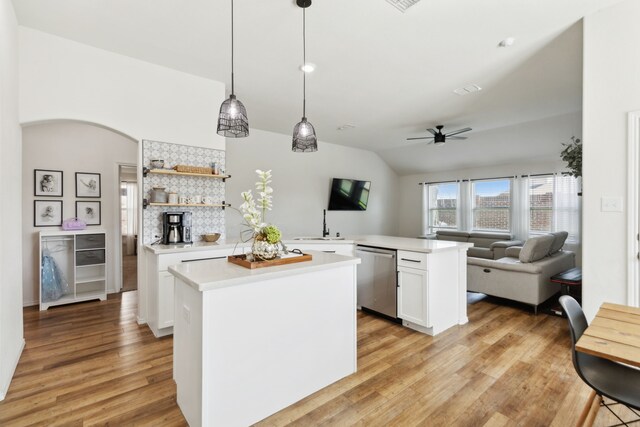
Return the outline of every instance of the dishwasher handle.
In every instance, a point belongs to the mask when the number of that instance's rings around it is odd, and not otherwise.
[[[396,258],[394,254],[383,253],[369,250],[368,250],[358,249],[357,248],[356,253],[361,252],[365,253],[369,253],[379,257],[382,257],[390,259]]]

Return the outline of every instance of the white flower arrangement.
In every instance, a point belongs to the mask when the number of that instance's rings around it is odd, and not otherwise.
[[[258,196],[257,204],[251,190],[246,191],[241,193],[244,202],[240,205],[239,209],[247,225],[252,231],[255,234],[261,233],[263,228],[267,226],[265,219],[267,211],[272,210],[272,198],[273,188],[268,185],[271,183],[271,170],[266,171],[256,170],[259,180],[255,183]]]

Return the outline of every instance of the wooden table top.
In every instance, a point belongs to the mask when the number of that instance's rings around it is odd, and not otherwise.
[[[576,350],[604,358],[640,367],[640,308],[608,303],[603,303],[596,316],[583,335],[576,344]]]

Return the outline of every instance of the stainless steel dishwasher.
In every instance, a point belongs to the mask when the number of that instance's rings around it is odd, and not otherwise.
[[[358,245],[356,248],[356,256],[362,259],[357,268],[357,303],[360,307],[371,310],[396,319],[397,317],[397,280],[396,251],[365,246]]]

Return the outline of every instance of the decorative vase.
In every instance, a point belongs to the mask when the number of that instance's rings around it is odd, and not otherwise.
[[[266,240],[262,240],[254,239],[252,246],[252,253],[254,257],[258,260],[266,260],[264,261],[272,260],[278,257],[280,253],[280,243],[270,243]]]

